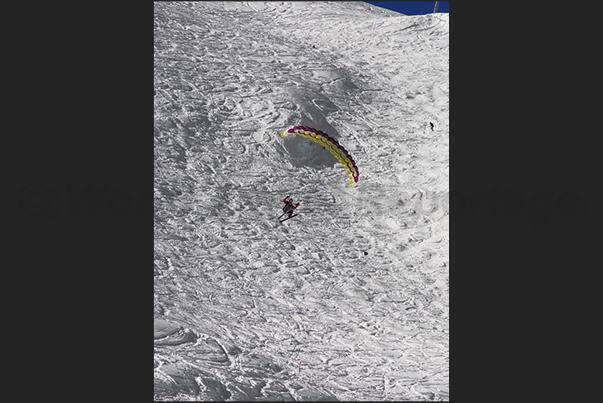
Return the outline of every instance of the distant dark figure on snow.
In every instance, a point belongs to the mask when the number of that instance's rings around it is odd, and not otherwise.
[[[431,127],[431,130],[434,131],[434,124],[431,122],[429,122]]]

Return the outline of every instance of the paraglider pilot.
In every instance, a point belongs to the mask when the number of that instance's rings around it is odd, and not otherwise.
[[[288,214],[287,218],[291,217],[292,213],[293,215],[293,210],[297,208],[299,204],[299,202],[294,205],[293,206],[293,202],[292,197],[288,196],[282,201],[286,204],[283,208],[283,215]]]

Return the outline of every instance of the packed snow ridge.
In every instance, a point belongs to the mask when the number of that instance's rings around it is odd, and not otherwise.
[[[448,250],[449,14],[405,16],[361,2],[155,2],[154,9],[155,211],[154,326],[154,400],[449,400],[449,257]],[[344,167],[319,144],[298,136],[281,138],[280,133],[294,125],[313,127],[333,137],[353,156],[361,172],[357,186],[350,187]],[[298,216],[280,224],[277,220],[287,194],[300,203]]]

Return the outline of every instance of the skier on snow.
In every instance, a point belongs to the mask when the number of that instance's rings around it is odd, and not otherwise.
[[[293,199],[289,196],[288,196],[282,201],[286,204],[283,208],[283,215],[288,214],[287,218],[290,218],[293,213],[293,210],[297,208],[299,204],[299,202],[294,205],[293,204]]]

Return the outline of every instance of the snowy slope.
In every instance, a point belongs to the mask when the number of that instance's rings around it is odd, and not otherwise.
[[[156,2],[155,7],[155,309],[155,400],[449,400],[448,286],[448,14],[404,16],[360,2]],[[312,126],[337,139],[354,157],[361,173],[358,186],[349,189],[345,169],[317,144],[301,137],[281,139],[280,132],[293,125]],[[301,203],[298,216],[279,225],[276,219],[288,194]]]

